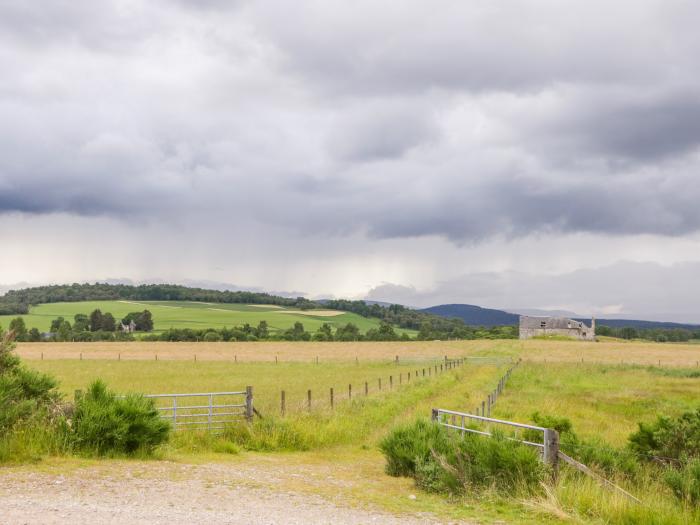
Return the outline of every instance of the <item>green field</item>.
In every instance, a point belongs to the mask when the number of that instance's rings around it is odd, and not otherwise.
[[[187,328],[196,329],[234,327],[247,323],[255,327],[262,319],[267,322],[272,332],[282,331],[291,327],[296,321],[301,322],[306,330],[312,332],[316,330],[324,323],[328,323],[335,327],[351,322],[358,326],[362,333],[379,325],[378,320],[365,318],[352,313],[323,310],[310,310],[303,312],[294,308],[286,308],[267,305],[219,304],[192,302],[160,301],[92,301],[43,304],[31,307],[29,314],[23,316],[28,329],[34,327],[44,332],[49,331],[52,320],[61,316],[72,323],[74,315],[81,313],[89,315],[95,309],[112,313],[118,321],[130,312],[148,309],[153,315],[155,333],[172,328]],[[6,328],[15,316],[0,316],[0,325]]]

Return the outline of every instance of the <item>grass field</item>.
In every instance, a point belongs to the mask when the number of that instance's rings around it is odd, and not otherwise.
[[[35,327],[41,331],[49,331],[52,320],[61,316],[72,323],[75,314],[82,313],[88,315],[95,309],[112,313],[118,321],[130,312],[148,309],[153,315],[155,333],[171,328],[189,328],[196,329],[233,327],[247,323],[254,327],[264,319],[272,332],[282,331],[290,327],[297,321],[302,323],[307,331],[315,331],[325,322],[337,327],[351,322],[358,326],[362,332],[380,325],[376,319],[370,319],[351,313],[329,310],[313,310],[303,311],[293,308],[285,308],[272,305],[217,304],[195,302],[153,301],[136,302],[132,301],[92,301],[90,302],[76,302],[43,304],[31,307],[29,314],[22,316],[28,328]],[[14,316],[0,316],[0,326],[7,327]]]
[[[99,376],[117,391],[167,392],[228,390],[254,385],[256,406],[266,418],[268,436],[257,436],[253,450],[309,450],[300,455],[265,454],[256,458],[273,466],[290,464],[325,478],[338,475],[338,487],[353,483],[353,490],[340,489],[355,502],[376,504],[392,510],[404,508],[406,483],[385,478],[381,471],[382,458],[377,449],[378,441],[398,424],[429,415],[433,407],[470,411],[487,395],[511,360],[523,359],[494,408],[494,417],[529,423],[534,412],[569,418],[580,438],[596,438],[613,447],[622,448],[639,422],[652,422],[659,414],[675,417],[700,405],[700,345],[609,341],[598,343],[547,341],[473,341],[377,343],[43,343],[18,345],[18,352],[31,366],[55,374],[67,396]],[[614,480],[645,501],[640,507],[565,468],[559,481],[540,498],[524,501],[488,494],[451,501],[429,494],[410,504],[411,510],[435,512],[446,519],[502,520],[508,523],[641,523],[678,524],[695,523],[699,515],[690,507],[679,505],[653,469],[634,482],[623,477]],[[199,442],[177,437],[165,456],[179,461],[224,460]],[[501,364],[479,364],[477,359],[458,369],[415,381],[415,370],[437,364],[445,357],[499,357]],[[289,415],[279,419],[279,392],[286,390]],[[305,411],[306,390],[313,391],[313,411]],[[332,386],[335,392],[336,410],[329,410],[328,395]],[[325,493],[323,487],[303,485],[312,493]],[[353,399],[348,401],[347,384],[353,384]],[[298,488],[302,483],[290,478],[287,486]],[[364,381],[370,384],[370,396],[364,397]],[[414,374],[411,384],[405,384],[408,371]],[[394,389],[387,389],[390,374],[394,379]],[[383,391],[377,388],[382,377]]]

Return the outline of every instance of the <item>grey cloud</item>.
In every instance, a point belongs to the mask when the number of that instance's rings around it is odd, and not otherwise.
[[[296,3],[236,3],[236,9],[198,9],[183,1],[176,6],[162,1],[127,9],[116,3],[57,2],[42,10],[17,1],[0,6],[3,47],[0,64],[6,74],[0,90],[0,213],[106,215],[123,220],[211,220],[230,227],[242,217],[272,231],[301,236],[363,235],[376,239],[442,236],[460,244],[540,233],[652,234],[680,236],[700,230],[700,186],[697,182],[700,111],[697,32],[691,23],[697,7],[664,2],[604,4],[594,1],[563,5],[543,1],[509,2],[478,9],[471,3],[453,2],[438,10],[422,2]]]

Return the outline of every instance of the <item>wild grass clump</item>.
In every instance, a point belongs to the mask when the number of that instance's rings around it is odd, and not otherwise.
[[[91,384],[85,395],[76,400],[75,411],[71,427],[72,441],[78,450],[99,455],[151,455],[155,447],[168,440],[170,424],[161,418],[152,399],[145,398],[141,395],[131,394],[124,397],[118,397],[108,390],[104,382],[97,380]]]
[[[502,494],[536,494],[547,476],[547,470],[534,449],[513,442],[496,433],[491,439],[469,433],[463,436],[449,436],[445,429],[424,420],[418,420],[413,424],[399,427],[393,431],[381,442],[380,447],[387,461],[386,472],[395,476],[414,477],[417,485],[427,491],[463,495],[490,489]]]

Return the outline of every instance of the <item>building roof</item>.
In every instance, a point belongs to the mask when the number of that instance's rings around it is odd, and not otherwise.
[[[562,317],[542,317],[520,316],[520,327],[528,329],[573,329],[577,328],[586,329],[590,328],[582,322]]]

